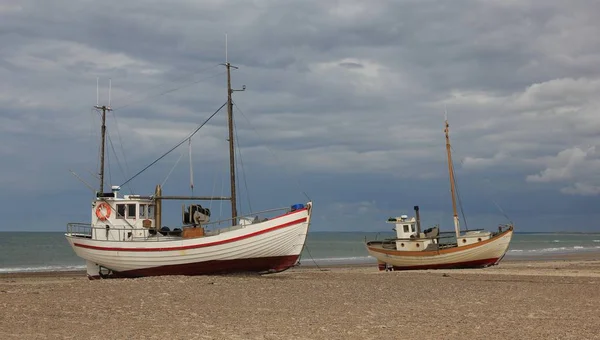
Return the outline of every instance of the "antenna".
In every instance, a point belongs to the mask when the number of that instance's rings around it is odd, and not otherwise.
[[[111,83],[112,81],[109,77],[109,92],[108,101],[108,105],[110,108],[111,100]]]
[[[445,116],[444,116],[446,121],[448,120],[448,116],[446,106],[446,104],[444,104],[444,110]]]
[[[226,59],[226,63],[228,63],[228,52],[227,47],[228,49],[227,45],[228,47],[227,38],[227,33],[225,33],[225,49]]]
[[[97,102],[96,106],[99,106],[99,77],[97,77]]]

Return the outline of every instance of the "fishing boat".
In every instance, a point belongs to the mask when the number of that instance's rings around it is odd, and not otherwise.
[[[410,218],[406,215],[389,218],[387,223],[393,224],[396,234],[396,238],[366,242],[368,253],[377,260],[379,270],[449,269],[456,268],[482,268],[498,264],[507,252],[513,233],[513,224],[498,225],[498,231],[489,231],[481,229],[474,229],[461,231],[457,210],[457,199],[456,184],[452,159],[449,135],[449,125],[446,117],[445,128],[446,147],[455,232],[440,232],[439,224],[421,231],[421,222],[418,205],[414,207],[415,216]]]
[[[152,195],[120,195],[122,185],[112,186],[110,191],[104,191],[104,162],[106,131],[106,113],[111,110],[110,106],[95,106],[102,114],[100,164],[100,190],[96,192],[91,205],[91,223],[68,223],[66,238],[77,255],[86,261],[87,275],[90,279],[171,275],[195,275],[243,272],[270,273],[280,272],[296,265],[303,249],[310,224],[312,202],[294,204],[284,207],[239,216],[237,212],[236,175],[232,92],[231,83],[231,68],[237,68],[226,61],[228,100],[211,117],[227,105],[229,153],[230,196],[164,196],[161,185],[156,186]],[[162,224],[164,200],[182,200],[182,224],[172,229]],[[202,206],[198,201],[231,201],[231,218],[211,222],[211,209],[207,206]],[[189,136],[189,140],[204,125],[206,121]]]

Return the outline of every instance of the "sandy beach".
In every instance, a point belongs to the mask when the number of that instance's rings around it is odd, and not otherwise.
[[[505,260],[498,266],[484,269],[399,272],[379,272],[375,266],[331,267],[298,267],[282,273],[264,276],[244,275],[187,277],[181,276],[89,281],[82,272],[63,273],[5,274],[0,276],[0,339],[7,339],[367,339],[600,339],[600,252],[540,259]]]

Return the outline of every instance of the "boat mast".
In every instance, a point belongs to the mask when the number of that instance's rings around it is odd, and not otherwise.
[[[101,150],[100,163],[101,161],[100,170],[100,194],[104,193],[104,179],[105,157],[106,123],[106,111],[113,111],[110,107],[111,83],[113,82],[109,79],[109,93],[108,102],[109,102],[108,106],[104,105],[100,106],[99,103],[99,92],[98,83],[99,79],[97,77],[97,104],[93,107],[102,111],[101,141]]]
[[[233,91],[231,87],[231,78],[230,71],[231,67],[237,68],[231,65],[227,60],[225,64],[227,71],[227,78],[228,98],[227,102],[228,116],[229,143],[230,163],[230,176],[231,198],[231,205],[232,225],[236,225],[237,210],[237,206],[235,176],[235,157],[234,142],[233,119],[233,109],[232,95]]]
[[[232,93],[236,91],[244,91],[246,87],[244,84],[240,90],[231,89],[231,76],[230,72],[231,68],[238,69],[238,67],[231,65],[228,60],[227,41],[227,33],[225,36],[225,66],[227,70],[227,83],[228,97],[227,101],[228,117],[229,142],[230,164],[230,170],[231,204],[232,226],[236,226],[237,215],[236,177],[235,168],[235,152],[233,116],[233,110]]]
[[[455,185],[454,172],[452,158],[451,153],[451,149],[449,135],[449,124],[446,116],[445,125],[445,129],[444,129],[446,141],[446,147],[448,164],[449,178],[450,182],[451,192],[453,211],[453,217],[455,230],[457,241],[460,236],[460,232],[459,221],[457,212],[455,192]]]

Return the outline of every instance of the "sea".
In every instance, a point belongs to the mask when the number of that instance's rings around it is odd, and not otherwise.
[[[77,257],[67,242],[62,232],[0,232],[0,273],[39,272],[85,270],[84,260]],[[393,237],[393,233],[385,232],[378,233],[372,232],[309,232],[306,245],[300,260],[301,266],[324,266],[331,265],[376,264],[376,260],[368,255],[364,245],[365,240],[385,239]],[[520,258],[542,257],[546,255],[555,255],[588,252],[600,252],[600,233],[515,233],[507,254],[506,258]]]

